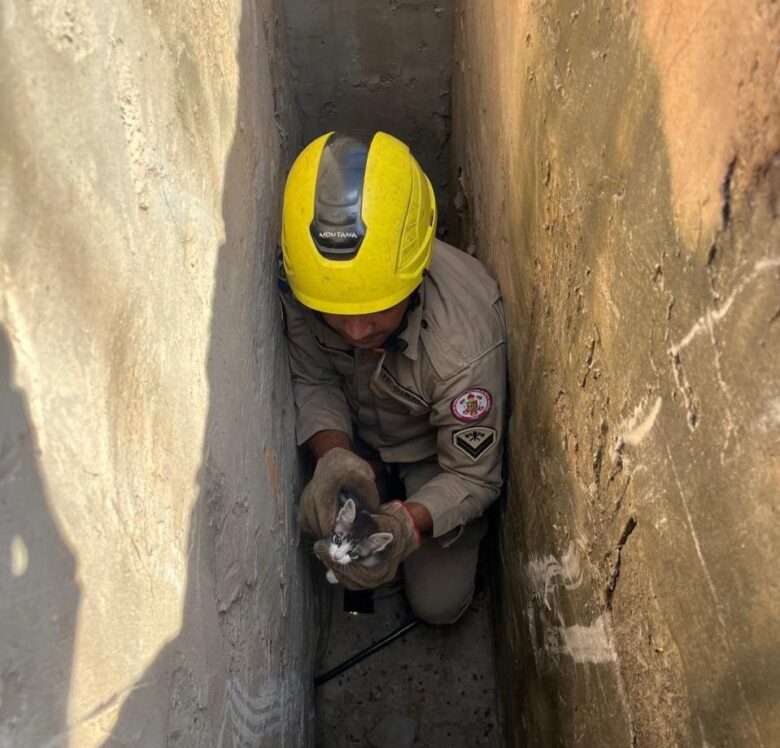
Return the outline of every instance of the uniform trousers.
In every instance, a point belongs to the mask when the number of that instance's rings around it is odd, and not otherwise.
[[[403,567],[407,599],[415,615],[429,624],[452,624],[460,618],[468,607],[474,594],[479,545],[487,530],[487,519],[483,516],[438,538],[424,537],[420,547],[405,560]],[[442,470],[435,459],[422,462],[396,465],[399,477],[403,481],[407,497],[411,495]]]

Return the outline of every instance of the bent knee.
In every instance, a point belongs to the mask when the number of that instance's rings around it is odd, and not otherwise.
[[[473,597],[473,587],[466,596],[453,597],[426,595],[407,594],[411,608],[415,615],[424,622],[431,625],[448,625],[453,624],[459,620],[468,608]]]

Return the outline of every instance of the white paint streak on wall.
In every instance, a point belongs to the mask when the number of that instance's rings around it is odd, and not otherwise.
[[[536,558],[531,558],[527,566],[528,577],[530,581],[534,598],[543,601],[544,607],[548,610],[553,610],[553,604],[557,604],[557,589],[560,583],[567,590],[577,589],[582,584],[583,578],[579,554],[574,542],[570,542],[567,550],[559,562],[554,555],[548,555]]]
[[[636,446],[640,444],[652,430],[662,405],[662,397],[658,396],[646,416],[643,412],[646,406],[646,401],[644,401],[637,406],[632,415],[620,428],[620,435],[617,442],[619,446],[625,445]]]
[[[559,609],[559,588],[574,590],[582,586],[584,575],[579,551],[575,542],[571,542],[560,560],[550,554],[531,559],[526,566],[531,594],[526,610],[529,632],[537,671],[541,673],[545,660],[558,667],[561,656],[570,657],[576,664],[603,664],[616,663],[618,658],[610,631],[609,613],[602,614],[589,625],[576,624],[567,626]]]
[[[561,655],[570,656],[575,662],[597,664],[617,661],[617,655],[611,640],[606,619],[602,615],[589,625],[578,624],[567,626],[559,610],[559,589],[575,590],[582,585],[584,577],[580,554],[576,545],[572,540],[560,560],[550,554],[531,559],[526,566],[531,589],[531,597],[526,612],[537,669],[541,668],[544,657],[548,657],[557,665]],[[542,625],[542,632],[537,629],[537,616]],[[541,633],[542,638],[541,646],[538,638]]]
[[[676,344],[672,345],[669,349],[670,355],[675,356],[684,349],[701,333],[711,328],[715,322],[721,321],[727,314],[730,310],[735,300],[737,293],[742,290],[745,284],[740,284],[737,288],[719,308],[715,309],[708,309],[694,324],[686,335]]]
[[[773,269],[780,268],[780,258],[772,257],[760,260],[756,262],[754,267],[757,272],[762,272]]]
[[[731,398],[723,376],[720,364],[720,357],[715,338],[715,326],[727,316],[739,295],[759,276],[764,273],[780,267],[780,258],[768,257],[754,263],[753,270],[743,277],[726,299],[719,307],[707,310],[693,325],[685,336],[677,343],[670,346],[667,351],[672,361],[672,372],[676,388],[681,393],[686,407],[689,430],[693,433],[697,419],[692,409],[693,401],[690,385],[680,360],[680,353],[685,349],[702,333],[708,332],[714,350],[716,373],[723,392],[729,402]],[[724,459],[724,455],[731,434],[734,428],[734,420],[730,410],[727,410],[728,425],[727,436],[721,452],[721,463]]]
[[[668,350],[669,354],[674,357],[687,347],[699,334],[712,329],[716,323],[724,319],[731,309],[736,299],[752,281],[762,274],[773,269],[780,268],[780,258],[769,257],[756,262],[751,272],[741,280],[721,306],[715,309],[708,309],[694,324],[689,331],[678,343],[671,346]]]
[[[559,589],[575,590],[582,585],[584,577],[579,550],[574,542],[570,542],[560,561],[552,554],[530,559],[526,567],[531,589],[531,597],[526,612],[537,670],[541,668],[545,656],[558,665],[561,654],[570,657],[577,663],[599,664],[617,662],[617,655],[609,631],[608,622],[603,614],[589,625],[566,625],[559,609]],[[542,632],[537,629],[537,616],[542,625]],[[538,638],[541,633],[542,638],[541,646]]]
[[[558,627],[560,646],[559,652],[570,657],[578,664],[597,664],[617,662],[617,654],[608,631],[603,614],[597,618],[593,623],[587,626],[577,624],[570,626]]]

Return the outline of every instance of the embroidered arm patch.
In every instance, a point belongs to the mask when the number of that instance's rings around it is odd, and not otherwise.
[[[478,421],[490,412],[492,405],[492,396],[488,390],[480,387],[474,387],[463,392],[451,401],[450,408],[453,415],[456,419],[466,423]]]
[[[484,454],[490,450],[496,444],[496,430],[488,427],[469,427],[454,431],[452,438],[453,446],[465,455],[475,462]]]

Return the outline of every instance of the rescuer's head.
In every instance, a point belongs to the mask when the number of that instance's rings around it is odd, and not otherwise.
[[[378,347],[374,340],[397,318],[396,327],[402,318],[409,295],[419,286],[430,259],[436,224],[436,203],[431,183],[404,143],[380,131],[367,140],[333,132],[318,137],[299,154],[290,171],[285,188],[282,227],[282,245],[285,274],[293,295],[304,305],[323,314],[329,324],[357,347]]]

